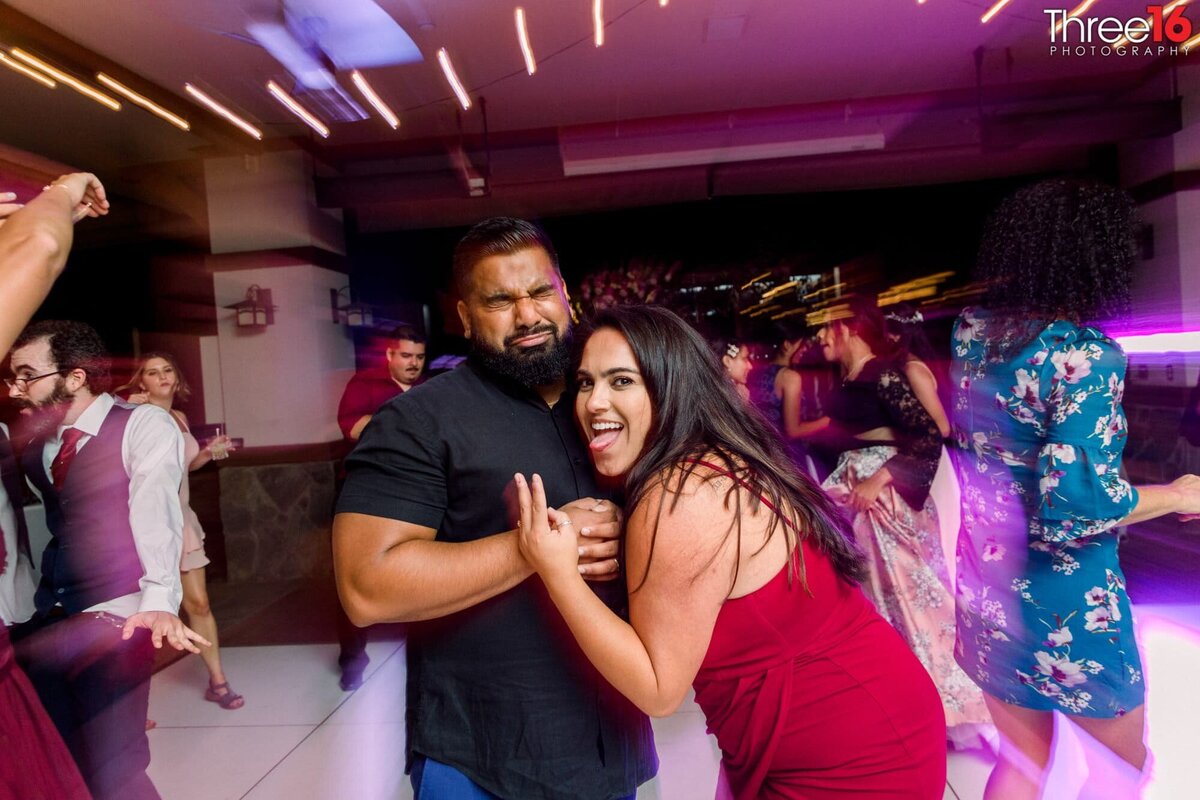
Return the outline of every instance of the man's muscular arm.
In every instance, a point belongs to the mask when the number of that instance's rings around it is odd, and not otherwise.
[[[512,588],[533,573],[518,551],[515,529],[469,542],[437,542],[433,528],[367,514],[341,513],[335,517],[333,532],[334,562],[339,595],[350,619],[357,625],[433,619],[466,609]],[[616,576],[619,527],[617,508],[610,502],[585,498],[560,509],[570,515],[578,530],[588,529],[587,553],[581,557],[580,571],[590,580],[609,580]]]

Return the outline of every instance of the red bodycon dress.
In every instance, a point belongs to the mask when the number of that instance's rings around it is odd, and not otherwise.
[[[737,800],[764,798],[873,798],[930,800],[944,795],[946,772],[945,721],[940,698],[926,671],[897,632],[879,616],[861,590],[838,577],[828,557],[806,542],[802,547],[809,591],[794,577],[789,587],[786,568],[761,588],[744,597],[727,600],[720,611],[704,661],[694,682],[697,700],[722,751],[724,770]]]

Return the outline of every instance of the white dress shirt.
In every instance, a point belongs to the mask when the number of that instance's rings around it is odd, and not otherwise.
[[[129,478],[129,520],[135,545],[144,573],[139,582],[140,591],[98,604],[84,611],[105,612],[125,618],[139,612],[162,611],[177,614],[182,597],[180,574],[183,518],[179,498],[179,489],[184,473],[184,443],[179,427],[169,413],[147,402],[134,408],[124,432],[121,451],[125,472]],[[105,393],[96,397],[71,427],[84,432],[75,448],[79,453],[97,433],[116,401],[112,395]],[[62,433],[66,426],[60,426],[53,437],[46,441],[43,452],[43,466],[50,477],[50,467],[62,446]]]
[[[17,539],[18,528],[15,505],[20,503],[22,498],[9,498],[3,484],[0,482],[0,528],[4,535],[4,549],[6,553],[6,563],[0,565],[0,624],[8,626],[27,621],[34,613],[33,599],[35,591],[32,566],[25,554],[19,551]],[[8,437],[8,427],[0,423],[4,436]]]

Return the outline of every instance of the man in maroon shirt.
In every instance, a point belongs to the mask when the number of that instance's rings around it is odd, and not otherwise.
[[[400,325],[388,335],[384,366],[363,371],[353,376],[345,388],[338,409],[338,423],[346,440],[357,442],[370,418],[387,401],[418,384],[424,369],[426,354],[425,336],[411,325]]]
[[[345,389],[338,407],[338,424],[347,441],[356,443],[373,415],[387,402],[420,383],[426,360],[426,337],[413,326],[405,324],[394,328],[388,336],[384,365],[354,374]],[[361,685],[365,668],[369,660],[366,654],[367,630],[353,625],[339,605],[337,617],[340,652],[338,662],[341,669],[340,686],[345,691],[354,690]]]

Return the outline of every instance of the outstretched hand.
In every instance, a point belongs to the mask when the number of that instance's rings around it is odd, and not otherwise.
[[[543,484],[539,475],[534,474],[529,482],[519,473],[514,476],[520,513],[518,542],[522,555],[547,583],[579,577],[579,549],[578,538],[570,517],[566,514],[555,509],[548,508]]]
[[[199,649],[193,642],[197,642],[206,647],[212,645],[209,641],[188,627],[174,614],[162,611],[148,611],[137,613],[126,619],[121,638],[126,640],[132,637],[137,628],[145,628],[151,631],[152,643],[156,649],[161,649],[164,637],[171,646],[178,650],[186,650],[195,654],[201,653]]]

